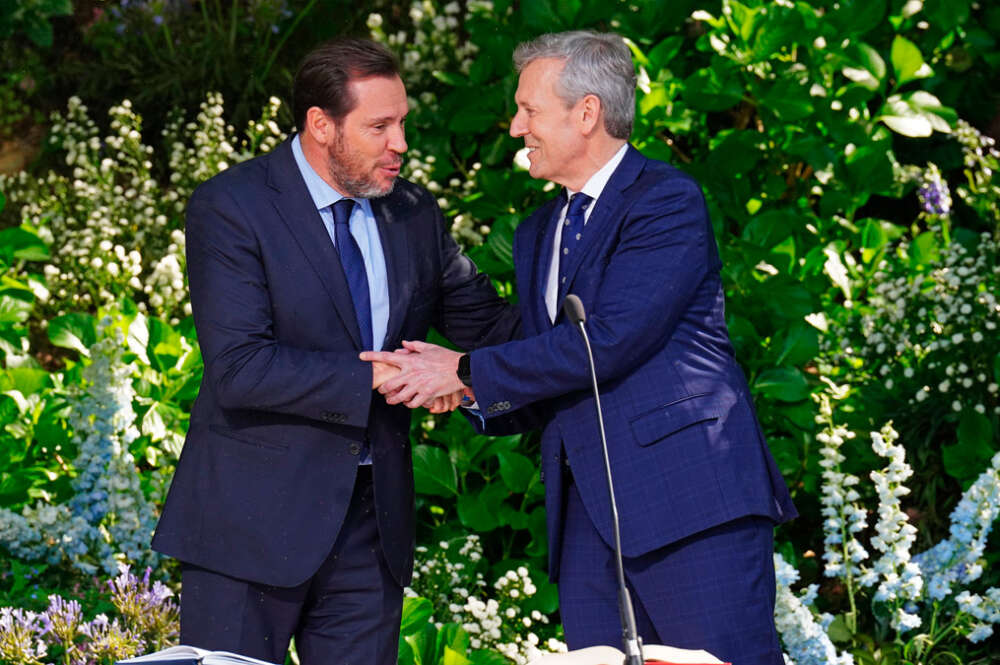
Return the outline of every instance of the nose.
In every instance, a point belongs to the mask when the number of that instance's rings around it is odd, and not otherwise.
[[[405,129],[401,126],[397,126],[390,134],[389,138],[388,149],[394,153],[401,154],[407,150],[408,146],[405,137]]]
[[[509,133],[512,137],[517,138],[524,136],[528,133],[524,117],[524,113],[520,108],[515,114],[510,123]]]

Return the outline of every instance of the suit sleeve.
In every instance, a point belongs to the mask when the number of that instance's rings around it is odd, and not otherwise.
[[[372,395],[370,365],[359,360],[353,347],[342,351],[297,348],[279,342],[275,336],[272,303],[259,239],[236,199],[224,188],[202,186],[189,202],[186,224],[187,263],[193,313],[205,367],[205,385],[210,388],[223,408],[269,411],[331,422],[331,413],[336,414],[336,423],[366,427]]]
[[[434,208],[437,221],[437,245],[441,260],[440,293],[440,307],[433,325],[441,334],[464,351],[504,343],[518,338],[520,334],[520,314],[517,307],[508,303],[498,295],[488,276],[478,271],[473,261],[463,254],[447,229],[439,209],[434,202]]]
[[[674,178],[646,191],[631,205],[593,301],[585,303],[588,317],[585,326],[591,341],[599,382],[604,383],[626,375],[665,345],[710,269],[710,243],[714,243],[701,190],[688,178]],[[590,387],[590,376],[586,350],[579,332],[566,320],[539,336],[474,351],[471,360],[473,388],[487,421],[530,404]]]

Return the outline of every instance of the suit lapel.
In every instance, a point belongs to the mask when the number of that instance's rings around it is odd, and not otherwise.
[[[598,199],[585,227],[578,245],[572,255],[568,257],[569,263],[565,270],[566,282],[558,286],[557,308],[561,308],[562,303],[572,284],[575,276],[588,255],[609,230],[609,224],[622,213],[624,201],[622,191],[633,183],[641,171],[646,158],[633,147],[629,145],[621,162],[615,170]],[[551,253],[551,240],[549,246]]]
[[[405,319],[413,289],[407,287],[411,282],[409,273],[410,267],[406,230],[402,220],[398,218],[399,209],[391,204],[393,196],[389,196],[370,200],[373,213],[376,220],[386,265],[390,307],[389,315],[383,349],[386,344],[398,339]]]
[[[292,154],[290,139],[275,149],[268,164],[268,184],[274,191],[272,202],[277,212],[310,264],[317,273],[345,328],[349,333],[357,348],[361,349],[361,336],[348,285],[339,259],[339,255],[315,206]]]
[[[524,237],[525,245],[524,251],[518,251],[518,255],[531,262],[526,266],[529,278],[526,284],[530,285],[527,292],[522,291],[521,297],[529,300],[532,330],[537,333],[549,330],[552,326],[545,303],[545,293],[552,250],[555,225],[552,221],[561,200],[558,196],[537,210],[525,221]]]

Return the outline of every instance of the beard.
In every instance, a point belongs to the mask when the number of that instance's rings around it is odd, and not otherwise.
[[[349,197],[356,198],[376,198],[386,196],[393,191],[395,178],[391,178],[387,183],[379,180],[375,170],[382,166],[397,166],[402,160],[398,158],[387,164],[366,164],[364,160],[357,152],[350,150],[345,139],[344,133],[338,132],[334,145],[328,151],[328,171],[334,182],[338,183]]]

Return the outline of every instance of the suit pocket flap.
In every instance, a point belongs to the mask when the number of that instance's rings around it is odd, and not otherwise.
[[[249,435],[242,431],[221,425],[211,424],[208,428],[216,434],[235,441],[260,448],[269,449],[282,452],[287,451],[288,447],[286,444],[267,440]]]
[[[704,393],[683,398],[679,400],[659,407],[632,419],[630,423],[634,436],[640,446],[647,446],[696,423],[717,419],[719,415],[718,401],[713,393]]]

